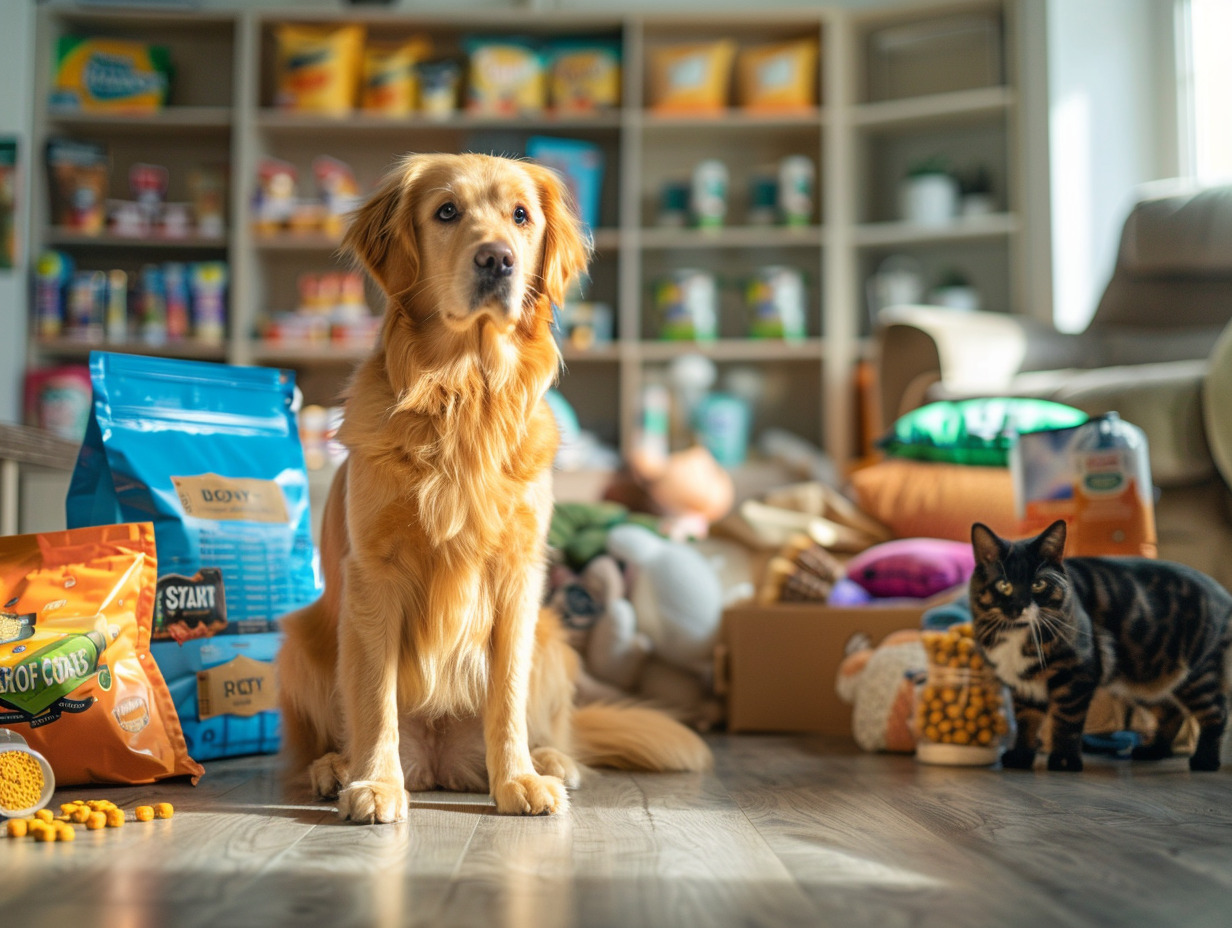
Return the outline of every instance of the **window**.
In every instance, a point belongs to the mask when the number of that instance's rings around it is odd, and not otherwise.
[[[1228,53],[1228,42],[1232,34],[1232,4],[1225,0],[1180,0],[1178,14],[1182,19],[1178,33],[1179,78],[1182,170],[1201,182],[1232,178],[1232,70],[1232,57]]]

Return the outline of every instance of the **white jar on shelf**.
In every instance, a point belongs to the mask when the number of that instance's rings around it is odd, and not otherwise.
[[[953,176],[940,172],[930,172],[910,175],[901,182],[899,190],[901,218],[905,221],[920,226],[940,226],[952,222],[958,213],[960,198],[959,184]]]

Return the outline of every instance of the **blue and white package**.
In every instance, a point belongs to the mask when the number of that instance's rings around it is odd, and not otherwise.
[[[293,373],[275,369],[94,352],[89,356],[94,400],[86,433],[70,485],[66,505],[68,527],[142,521],[154,522],[159,571],[154,637],[182,641],[219,634],[274,631],[277,617],[317,599],[321,589],[316,552],[311,538],[308,479],[295,417]]]
[[[168,685],[191,756],[198,761],[234,756],[276,753],[280,746],[281,729],[273,661],[283,636],[279,633],[242,634],[182,642],[164,641],[152,643],[151,652]]]

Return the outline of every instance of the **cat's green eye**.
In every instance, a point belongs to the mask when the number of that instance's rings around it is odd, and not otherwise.
[[[1032,591],[1037,594],[1044,592],[1047,587],[1046,581],[1042,579],[1036,579],[1032,585]]]
[[[1010,595],[1013,591],[1013,586],[1007,579],[1001,579],[996,582],[995,589],[1000,593],[1004,595]]]

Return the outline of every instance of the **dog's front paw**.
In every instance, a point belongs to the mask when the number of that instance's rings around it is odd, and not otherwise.
[[[332,799],[338,796],[340,790],[348,778],[345,762],[341,754],[333,752],[321,756],[309,766],[309,776],[312,790],[315,796],[320,799]]]
[[[342,819],[360,823],[387,823],[403,821],[407,818],[409,805],[408,796],[401,782],[387,782],[376,780],[363,780],[352,783],[338,793],[338,814]]]
[[[554,814],[568,809],[568,799],[564,783],[557,777],[530,773],[513,777],[493,786],[492,793],[498,812],[502,814],[529,815],[539,815]]]
[[[567,788],[575,788],[580,784],[581,780],[580,768],[574,760],[560,751],[549,747],[540,747],[531,752],[531,756],[536,772],[546,776],[556,777],[562,781]]]

